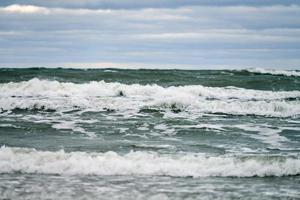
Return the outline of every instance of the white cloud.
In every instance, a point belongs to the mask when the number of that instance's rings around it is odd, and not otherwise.
[[[0,7],[2,11],[14,13],[53,13],[57,12],[69,14],[96,14],[98,13],[115,11],[118,12],[132,12],[133,13],[141,11],[145,12],[152,15],[153,18],[158,17],[154,14],[173,13],[183,13],[187,14],[192,13],[201,15],[202,13],[209,14],[209,13],[214,14],[221,14],[226,13],[232,15],[238,14],[242,14],[246,15],[256,13],[262,14],[275,13],[283,13],[298,12],[300,8],[300,5],[276,5],[256,7],[254,6],[213,6],[215,5],[209,6],[205,5],[199,6],[188,6],[176,8],[145,8],[137,10],[108,9],[98,8],[99,9],[80,8],[48,7],[39,6],[33,5],[14,4],[4,7]],[[202,11],[201,13],[198,11]]]
[[[12,5],[5,7],[1,8],[0,11],[2,10],[2,11],[10,13],[14,13],[29,14],[40,13],[44,14],[48,14],[50,13],[50,9],[42,7],[35,6],[29,5],[22,5],[14,4],[16,5]]]
[[[28,4],[45,7],[51,7],[74,8],[81,8],[104,9],[130,9],[153,8],[174,8],[188,6],[235,6],[239,5],[258,6],[283,5],[299,5],[299,0],[137,0],[76,0],[11,0],[7,1],[3,0],[5,1],[0,1],[0,5],[7,5],[8,2],[22,4]]]

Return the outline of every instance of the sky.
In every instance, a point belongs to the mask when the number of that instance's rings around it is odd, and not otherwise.
[[[157,68],[202,69],[261,68],[284,69],[300,69],[300,0],[294,0],[134,0],[0,0],[0,67],[60,67],[105,68],[109,67],[128,68]]]

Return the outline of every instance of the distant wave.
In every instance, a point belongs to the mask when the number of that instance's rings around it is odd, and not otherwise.
[[[297,77],[300,76],[300,71],[284,70],[267,69],[259,68],[249,68],[251,69],[240,70],[243,71],[247,71],[253,73],[267,74],[274,75],[293,76]]]
[[[228,157],[208,157],[199,154],[181,155],[172,156],[168,155],[159,155],[154,153],[144,152],[131,152],[124,155],[120,155],[114,152],[98,153],[74,152],[67,153],[62,150],[57,152],[39,151],[34,149],[1,147],[0,152],[0,173],[12,173],[16,172],[25,173],[57,174],[74,175],[78,174],[91,175],[140,175],[163,176],[186,177],[203,177],[212,176],[229,177],[278,176],[300,175],[300,160],[298,159],[279,157],[250,157],[246,158]]]
[[[185,111],[195,115],[203,113],[219,113],[235,115],[254,115],[280,117],[292,117],[300,115],[300,91],[266,91],[254,90],[232,87],[207,87],[200,85],[163,87],[156,85],[144,85],[134,84],[130,85],[118,83],[109,83],[102,81],[98,82],[94,81],[88,83],[78,84],[67,82],[63,82],[35,79],[27,81],[15,83],[13,82],[0,84],[0,110],[5,111],[17,109],[62,111],[76,109],[84,110],[87,109],[94,111],[114,111],[122,113],[129,113],[133,114],[149,110],[180,112]]]

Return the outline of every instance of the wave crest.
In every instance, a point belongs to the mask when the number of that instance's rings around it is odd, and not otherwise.
[[[177,112],[186,111],[193,114],[210,113],[219,113],[237,115],[256,115],[278,117],[292,117],[300,115],[300,91],[264,91],[247,89],[232,87],[207,87],[200,85],[163,87],[156,85],[144,85],[134,84],[130,85],[118,83],[107,83],[103,81],[79,84],[45,80],[34,79],[16,83],[8,83],[0,84],[0,109],[5,110],[24,109],[35,110],[35,109],[60,111],[74,109],[91,109],[97,111],[116,111],[136,113],[144,109],[154,109]]]
[[[122,156],[114,152],[98,153],[74,152],[67,153],[62,150],[56,152],[42,151],[38,151],[34,149],[18,148],[1,147],[0,152],[0,173],[10,173],[17,172],[26,173],[59,174],[74,175],[78,174],[91,175],[144,175],[163,176],[186,177],[201,177],[214,176],[229,177],[276,176],[300,175],[300,160],[296,159],[279,157],[250,157],[246,158],[226,157],[207,157],[199,154],[175,156],[165,155],[159,155],[154,153],[144,152],[131,152]]]
[[[241,70],[243,71],[247,71],[252,73],[267,74],[273,75],[290,76],[299,77],[300,75],[300,71],[284,70],[267,69],[261,68],[249,68],[251,69]]]

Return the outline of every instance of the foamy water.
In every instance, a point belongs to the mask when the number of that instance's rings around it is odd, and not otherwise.
[[[300,91],[279,91],[275,92],[271,91],[260,91],[233,87],[215,88],[198,85],[171,87],[163,87],[156,85],[142,85],[136,84],[130,85],[118,83],[107,83],[103,81],[97,82],[91,82],[83,84],[65,83],[54,81],[32,79],[28,81],[17,83],[6,83],[0,85],[0,107],[2,110],[25,109],[39,109],[46,110],[48,109],[61,111],[75,108],[86,109],[91,109],[97,111],[108,109],[124,112],[139,112],[144,109],[173,110],[190,112],[191,114],[208,113],[218,113],[244,115],[257,115],[281,117],[291,117],[300,115]]]
[[[300,172],[300,81],[298,71],[240,70],[199,71],[155,70],[86,70],[64,69],[0,69],[0,196],[6,199],[109,199],[195,199],[229,199],[250,196],[256,199],[296,199],[300,194],[299,182]]]
[[[131,152],[122,156],[114,152],[98,153],[93,153],[77,152],[67,153],[63,151],[54,152],[38,151],[34,149],[16,148],[1,147],[0,152],[0,173],[7,173],[17,172],[26,173],[64,174],[71,175],[79,174],[94,175],[148,175],[163,176],[186,177],[196,177],[219,176],[224,177],[228,176],[232,177],[271,176],[279,176],[300,175],[300,159],[273,157],[242,158],[228,157],[209,157],[200,154],[168,156],[169,155],[159,155],[154,153],[138,152]]]

